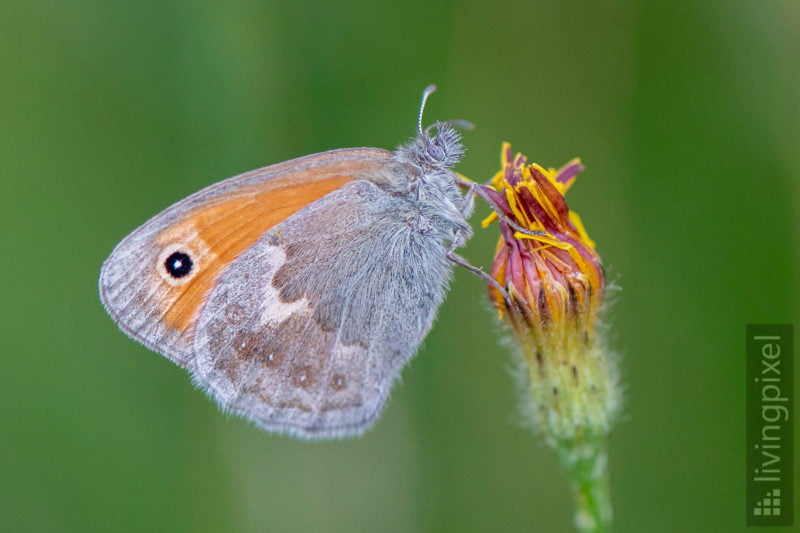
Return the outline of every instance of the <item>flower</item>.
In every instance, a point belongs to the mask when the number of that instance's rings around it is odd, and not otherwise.
[[[553,169],[546,170],[537,164],[527,165],[525,156],[518,154],[512,158],[510,144],[504,143],[502,153],[502,168],[485,190],[506,217],[526,230],[544,233],[537,236],[516,231],[507,221],[500,220],[501,233],[492,269],[492,276],[501,284],[513,289],[521,311],[531,310],[532,314],[524,313],[531,327],[553,328],[565,321],[578,321],[588,335],[592,333],[602,300],[605,281],[600,259],[577,214],[569,210],[563,196],[584,168],[579,159],[574,159],[557,171]],[[490,285],[490,296],[502,317],[508,303],[496,288]],[[482,223],[485,228],[498,218],[498,214],[494,213]]]
[[[606,282],[600,258],[578,215],[567,207],[564,195],[584,168],[576,158],[557,170],[529,163],[521,153],[513,157],[509,143],[504,143],[501,152],[501,170],[478,193],[490,202],[495,212],[482,223],[485,228],[498,221],[501,233],[498,242],[488,285],[490,299],[501,317],[510,327],[520,352],[525,413],[544,437],[546,443],[556,450],[573,483],[578,503],[576,522],[580,530],[593,531],[609,522],[611,511],[607,488],[605,441],[620,402],[614,356],[606,349],[599,321]]]

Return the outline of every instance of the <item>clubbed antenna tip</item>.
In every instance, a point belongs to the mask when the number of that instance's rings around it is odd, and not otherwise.
[[[425,105],[428,98],[436,89],[436,85],[432,84],[424,89],[420,106],[418,118],[418,132],[421,137],[423,135],[422,122],[422,118]]]

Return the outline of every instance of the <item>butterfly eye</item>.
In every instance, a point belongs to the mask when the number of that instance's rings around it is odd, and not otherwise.
[[[165,270],[170,276],[177,279],[185,276],[192,272],[193,262],[191,258],[187,253],[180,251],[175,251],[167,257],[164,263]]]
[[[446,156],[444,151],[441,147],[434,143],[430,143],[427,147],[427,151],[429,156],[435,161],[443,161]]]

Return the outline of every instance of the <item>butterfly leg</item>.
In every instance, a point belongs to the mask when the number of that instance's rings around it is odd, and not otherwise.
[[[472,213],[473,213],[475,204],[475,193],[474,195],[471,190],[463,196],[463,203],[461,211],[465,218],[469,218]]]
[[[459,184],[469,189],[468,197],[473,200],[468,205],[474,205],[474,195],[477,195],[484,199],[490,207],[498,216],[502,220],[510,226],[516,231],[525,235],[536,236],[544,236],[547,232],[536,230],[532,230],[524,228],[506,216],[492,198],[483,188],[487,186],[476,182],[469,181],[457,176]]]
[[[490,275],[488,274],[480,268],[469,263],[466,259],[455,253],[455,250],[458,246],[460,240],[461,240],[457,234],[455,239],[446,253],[446,258],[455,264],[465,268],[491,285],[498,290],[506,302],[510,305],[511,302],[508,293],[505,288]]]

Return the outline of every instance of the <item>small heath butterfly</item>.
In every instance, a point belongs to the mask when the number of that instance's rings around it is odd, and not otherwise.
[[[310,155],[247,172],[212,185],[167,208],[126,237],[103,264],[99,282],[100,297],[107,311],[127,335],[189,371],[195,384],[217,401],[223,410],[246,418],[265,430],[313,440],[358,435],[373,425],[404,365],[412,357],[430,328],[447,289],[453,265],[464,261],[453,252],[472,235],[467,220],[473,209],[473,194],[462,195],[458,187],[465,182],[451,170],[464,154],[459,133],[446,121],[422,129],[421,120],[426,99],[436,87],[430,85],[423,94],[416,137],[393,152],[377,148],[346,148]]]

